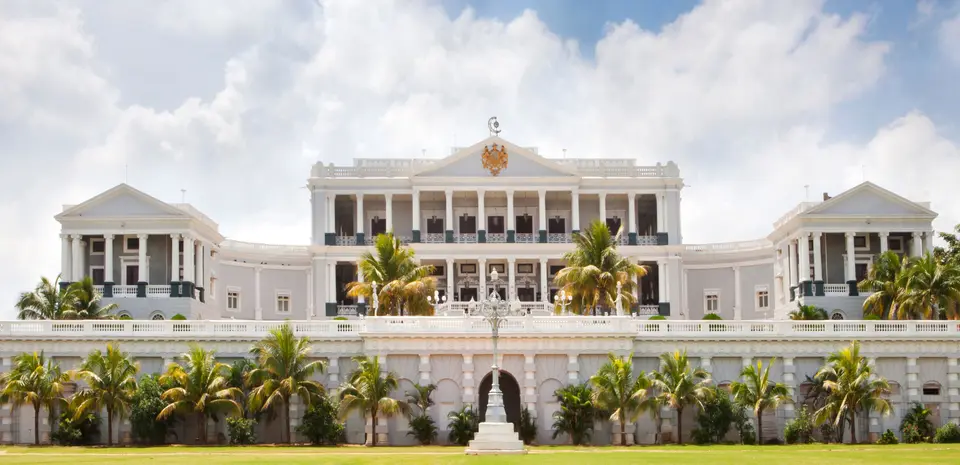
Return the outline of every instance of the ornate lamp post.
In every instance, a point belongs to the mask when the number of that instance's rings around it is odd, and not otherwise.
[[[446,302],[447,298],[445,295],[441,296],[438,290],[435,290],[433,296],[427,296],[426,298],[427,302],[436,307]],[[446,308],[444,311],[444,316],[446,316]]]
[[[555,305],[558,301],[561,306],[563,314],[566,315],[568,311],[567,312],[567,307],[572,301],[573,295],[568,295],[565,291],[561,289],[558,293],[554,295],[554,299]]]
[[[622,284],[619,280],[616,287],[617,289],[616,303],[615,307],[617,316],[622,316],[623,314],[622,293]]]
[[[491,282],[495,288],[487,298],[482,299],[471,313],[476,316],[480,316],[491,325],[493,350],[492,385],[488,397],[484,421],[480,425],[479,431],[466,450],[467,454],[489,453],[498,454],[521,454],[526,452],[514,429],[512,424],[508,423],[503,402],[503,394],[499,385],[498,346],[499,330],[502,324],[509,316],[518,314],[519,305],[512,305],[508,302],[500,298],[498,273],[494,270],[491,274]],[[518,439],[507,439],[506,436],[514,436]]]
[[[378,284],[375,280],[372,283],[372,301],[374,310],[373,312],[373,316],[377,316],[379,304],[378,288]]]

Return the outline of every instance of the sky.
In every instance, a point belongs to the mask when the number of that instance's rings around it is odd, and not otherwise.
[[[505,138],[549,156],[637,158],[639,164],[676,161],[686,182],[681,208],[685,243],[751,240],[767,235],[776,219],[808,195],[813,200],[869,180],[913,200],[932,202],[938,231],[960,224],[960,106],[960,1],[806,1],[734,0],[730,1],[416,0],[397,1],[233,0],[5,0],[0,3],[0,203],[0,317],[12,318],[17,295],[60,271],[59,227],[53,217],[66,204],[77,204],[124,181],[169,203],[185,199],[214,219],[229,239],[305,245],[310,237],[309,197],[304,187],[313,162],[349,163],[355,157],[435,157],[485,138],[487,117],[497,115]]]

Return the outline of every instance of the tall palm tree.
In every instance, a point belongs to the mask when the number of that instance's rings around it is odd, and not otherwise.
[[[640,372],[639,376],[634,378],[632,362],[632,353],[625,357],[616,357],[612,353],[608,355],[608,360],[589,381],[593,385],[592,400],[597,408],[609,414],[610,421],[618,421],[620,426],[621,447],[627,445],[625,425],[628,420],[634,423],[641,412],[641,402],[645,398],[650,387],[650,381],[644,372]]]
[[[567,434],[572,445],[581,445],[589,442],[594,425],[594,420],[597,416],[597,410],[592,400],[593,394],[589,384],[583,384],[567,385],[556,390],[554,394],[559,404],[559,410],[554,412],[552,428],[554,431],[552,436],[554,440],[562,434]]]
[[[159,378],[162,385],[168,384],[173,386],[163,392],[161,398],[169,403],[158,415],[158,420],[165,420],[175,413],[183,415],[194,414],[196,419],[200,443],[207,443],[206,422],[207,418],[222,413],[228,415],[241,415],[242,409],[235,399],[241,394],[238,388],[230,386],[227,378],[228,366],[215,360],[214,351],[208,351],[195,344],[191,344],[190,349],[180,357],[185,360],[185,366],[174,362],[169,365],[165,374]]]
[[[901,312],[898,305],[906,286],[905,281],[910,265],[910,260],[902,258],[894,252],[888,251],[879,255],[871,268],[866,278],[857,285],[861,291],[869,291],[873,293],[864,300],[863,307],[864,315],[875,315],[883,319],[902,319],[906,314]]]
[[[789,312],[788,317],[792,320],[827,320],[827,312],[822,308],[811,305],[798,305],[797,310]]]
[[[78,319],[82,320],[105,319],[114,319],[116,316],[112,313],[118,308],[118,304],[112,303],[107,305],[101,306],[102,294],[95,289],[92,278],[86,277],[80,281],[69,284],[75,292],[75,300],[71,308],[63,312],[64,319]]]
[[[325,363],[320,360],[310,361],[311,347],[308,337],[296,338],[289,323],[270,330],[268,336],[254,345],[250,352],[256,358],[258,367],[249,373],[249,378],[253,380],[255,386],[250,393],[250,406],[253,411],[266,411],[276,406],[282,411],[286,424],[286,441],[291,442],[291,421],[289,413],[291,396],[296,395],[305,406],[309,407],[314,400],[324,395],[323,384],[311,379],[315,373],[324,373]]]
[[[414,390],[406,393],[408,397],[407,401],[409,405],[416,406],[419,410],[421,415],[427,415],[429,407],[433,406],[434,402],[432,398],[432,394],[436,389],[436,385],[432,384],[422,385],[418,384],[414,384]]]
[[[53,282],[45,277],[41,277],[41,281],[36,287],[34,291],[22,294],[16,305],[18,312],[18,319],[25,320],[55,320],[64,319],[64,315],[72,311],[77,298],[77,288],[73,286],[61,287],[59,275]]]
[[[742,369],[740,376],[743,381],[735,381],[731,383],[730,389],[736,403],[752,410],[757,420],[757,444],[763,444],[762,416],[764,411],[768,409],[776,409],[781,403],[790,401],[789,389],[782,383],[776,383],[770,380],[770,369],[774,362],[774,357],[765,368],[759,359],[756,365],[747,366]]]
[[[239,389],[241,394],[237,398],[245,401],[240,403],[243,410],[243,416],[247,418],[248,410],[245,406],[245,402],[248,398],[249,393],[253,387],[253,380],[249,374],[258,367],[254,362],[247,358],[243,358],[235,361],[230,365],[226,376],[227,376],[229,386]]]
[[[856,416],[861,412],[876,411],[885,415],[891,412],[891,403],[882,396],[890,392],[889,384],[883,377],[875,377],[875,368],[860,353],[860,341],[854,341],[851,345],[828,356],[826,365],[819,370],[816,376],[823,380],[822,383],[827,392],[826,404],[814,413],[818,422],[832,421],[836,427],[845,421],[849,421],[851,443],[856,443]]]
[[[633,290],[636,286],[635,278],[645,276],[646,269],[630,260],[619,255],[617,248],[622,232],[622,227],[613,237],[605,223],[599,220],[591,223],[586,230],[573,235],[574,250],[565,254],[563,258],[567,263],[566,267],[557,273],[554,281],[565,290],[567,294],[573,296],[572,307],[575,312],[583,314],[599,307],[612,308],[616,306],[618,281],[622,286],[620,297],[625,309],[634,301]]]
[[[39,421],[41,408],[47,408],[48,412],[53,412],[57,406],[66,406],[66,401],[63,396],[64,385],[70,381],[69,375],[61,370],[58,364],[44,356],[43,352],[21,353],[13,358],[13,367],[10,372],[0,377],[0,385],[3,389],[0,393],[0,398],[10,401],[16,406],[31,404],[34,410],[34,423],[35,445],[39,445],[40,441]]]
[[[701,368],[694,369],[689,362],[686,351],[676,351],[674,352],[661,354],[661,369],[652,373],[651,377],[651,387],[657,390],[658,394],[663,400],[663,404],[672,408],[677,412],[677,441],[682,445],[682,415],[684,408],[688,405],[694,404],[703,407],[705,401],[713,397],[713,390],[710,385],[711,381],[710,374]]]
[[[398,388],[399,382],[397,375],[393,372],[381,373],[378,357],[360,357],[352,359],[359,365],[349,376],[349,381],[341,386],[341,400],[339,410],[339,416],[344,420],[352,411],[359,411],[365,418],[369,417],[372,422],[371,439],[372,446],[376,446],[377,442],[376,428],[378,418],[388,418],[399,414],[407,415],[410,409],[407,402],[391,398],[390,394]]]
[[[364,297],[372,306],[373,300],[373,282],[377,283],[379,308],[373,310],[376,315],[402,315],[405,308],[410,315],[432,315],[433,308],[426,298],[432,296],[436,288],[436,279],[430,276],[435,268],[431,265],[418,265],[414,259],[415,254],[412,248],[403,246],[400,240],[391,233],[377,235],[374,245],[375,253],[364,252],[357,263],[364,282],[352,282],[347,285],[347,295],[354,297]]]
[[[140,368],[139,362],[134,362],[130,356],[111,344],[108,343],[105,354],[98,349],[91,352],[82,363],[76,377],[85,381],[88,386],[80,391],[76,395],[81,402],[77,409],[77,419],[88,411],[98,411],[105,409],[107,413],[108,433],[107,443],[112,446],[114,416],[117,415],[122,418],[131,405],[137,386],[136,376]]]
[[[948,319],[958,319],[960,315],[960,266],[953,263],[939,263],[930,253],[921,257],[914,259],[905,276],[905,288],[898,297],[898,310],[913,319],[937,319],[939,311],[943,311]]]

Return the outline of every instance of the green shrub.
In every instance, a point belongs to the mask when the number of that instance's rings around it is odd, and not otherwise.
[[[960,426],[954,423],[947,423],[936,430],[934,438],[934,442],[939,443],[960,443]]]
[[[713,313],[708,313],[701,319],[704,320],[723,320],[723,319],[719,314]]]
[[[814,428],[813,420],[808,409],[804,404],[798,413],[797,417],[787,422],[784,431],[784,439],[787,444],[807,444],[811,442]]]
[[[167,420],[157,420],[157,416],[168,403],[160,398],[163,391],[157,380],[157,375],[148,375],[141,378],[132,399],[130,415],[131,431],[134,442],[145,444],[164,444],[169,427],[173,424],[175,416],[171,415]]]
[[[245,445],[252,444],[256,442],[255,428],[256,420],[239,417],[229,417],[226,419],[228,430],[228,435],[230,440],[230,444],[237,445]]]
[[[867,320],[881,320],[880,316],[873,314],[869,315],[867,315],[862,319]]]
[[[904,443],[909,444],[920,443],[928,441],[923,435],[917,425],[908,423],[901,426],[900,430],[902,439]]]
[[[535,419],[528,408],[524,407],[521,412],[520,423],[518,429],[518,433],[521,440],[527,445],[532,444],[536,439],[537,431],[537,427]]]
[[[932,411],[919,402],[915,402],[911,407],[903,416],[900,426],[901,436],[904,443],[911,443],[928,442],[934,437],[935,430],[930,418]]]
[[[429,445],[437,439],[438,433],[438,428],[434,420],[428,414],[423,414],[410,419],[409,423],[411,430],[406,434],[413,437],[422,445]]]
[[[308,441],[315,445],[335,445],[344,442],[344,426],[337,417],[337,398],[333,396],[320,398],[312,403],[305,413],[300,424],[296,428],[296,432],[302,436],[306,437]]]
[[[893,431],[888,428],[881,436],[876,443],[882,445],[887,445],[898,444],[898,441]]]
[[[697,427],[692,430],[692,438],[695,443],[700,444],[717,444],[722,442],[729,431],[735,419],[735,407],[729,396],[722,392],[718,392],[716,396],[704,403],[704,407],[696,415]]]
[[[68,446],[77,446],[94,444],[100,435],[99,432],[100,420],[98,416],[92,413],[86,413],[81,415],[77,418],[76,402],[69,402],[64,412],[60,415],[56,430],[51,433],[51,441],[59,445]]]
[[[188,319],[183,315],[178,313],[179,314],[175,314],[171,319],[171,320],[178,321],[183,321]]]
[[[650,320],[666,320],[667,318],[663,315],[654,315],[647,318]]]
[[[475,434],[478,430],[479,422],[478,416],[473,409],[471,405],[465,405],[458,411],[453,411],[448,414],[449,421],[448,426],[449,433],[448,438],[451,443],[463,446],[467,445],[469,441],[473,439]]]
[[[336,321],[341,321],[348,320],[348,318],[343,316],[339,316],[332,318],[332,319]]]

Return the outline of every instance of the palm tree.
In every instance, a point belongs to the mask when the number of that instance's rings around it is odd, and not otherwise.
[[[30,404],[34,410],[34,421],[35,445],[39,445],[40,441],[39,421],[41,408],[45,407],[51,413],[58,406],[66,406],[66,401],[63,396],[64,385],[70,381],[69,375],[61,371],[59,365],[44,356],[43,352],[21,353],[13,358],[13,367],[11,371],[0,378],[0,385],[3,389],[0,393],[0,399],[12,401],[15,406]]]
[[[916,402],[912,406],[903,416],[900,426],[901,433],[905,432],[908,426],[914,426],[922,438],[932,438],[935,432],[935,428],[929,418],[933,412],[923,404]]]
[[[822,308],[811,305],[798,305],[797,310],[789,312],[788,317],[792,320],[827,320],[827,312]]]
[[[436,390],[436,385],[432,384],[424,385],[414,384],[414,390],[406,393],[408,397],[407,401],[409,405],[416,406],[419,410],[421,415],[427,415],[429,407],[433,406],[434,402],[431,397],[433,392]]]
[[[567,385],[558,389],[554,393],[560,408],[553,415],[554,422],[552,426],[553,432],[552,438],[555,439],[562,434],[567,434],[570,439],[572,445],[580,445],[589,442],[593,430],[594,420],[597,416],[597,410],[592,400],[593,392],[589,384],[583,384]]]
[[[196,418],[200,443],[207,443],[206,419],[220,413],[238,415],[242,413],[242,408],[235,399],[242,394],[238,388],[230,386],[227,378],[228,366],[215,360],[213,351],[208,351],[195,344],[191,344],[190,349],[180,357],[186,362],[186,367],[175,362],[169,365],[165,374],[159,378],[162,385],[168,384],[173,386],[162,393],[161,398],[169,403],[158,415],[158,420],[165,420],[175,413],[184,415],[193,413]]]
[[[114,319],[116,316],[111,313],[118,308],[117,304],[113,303],[103,306],[100,305],[102,294],[96,291],[91,277],[85,277],[80,281],[72,283],[68,286],[74,289],[75,293],[75,300],[69,309],[63,312],[64,319],[94,320],[95,319]]]
[[[941,263],[947,263],[960,264],[960,223],[954,227],[953,233],[943,232],[939,232],[938,234],[942,240],[946,243],[946,247],[935,247],[934,254],[937,260]]]
[[[430,315],[434,309],[427,299],[436,289],[436,279],[430,276],[435,268],[431,265],[418,265],[414,259],[415,254],[412,248],[403,246],[400,240],[394,237],[392,233],[385,233],[377,236],[374,244],[375,254],[365,251],[358,262],[358,266],[363,278],[363,282],[352,282],[347,285],[347,295],[353,297],[363,297],[372,304],[373,300],[373,282],[377,282],[379,308],[373,310],[376,315],[402,315],[405,308],[410,315]]]
[[[89,410],[96,412],[105,409],[107,414],[108,434],[107,443],[112,446],[114,415],[119,415],[121,419],[131,405],[137,386],[136,376],[140,368],[139,363],[133,361],[130,356],[111,344],[108,343],[105,354],[98,349],[91,352],[82,363],[80,369],[76,373],[76,377],[85,381],[88,386],[75,394],[80,401],[77,411],[77,419]]]
[[[641,403],[650,388],[650,381],[644,372],[640,372],[638,377],[634,379],[632,363],[632,353],[625,357],[617,357],[610,353],[607,361],[589,381],[594,387],[591,399],[595,407],[610,414],[609,421],[618,421],[620,426],[621,447],[627,445],[625,426],[628,419],[634,423],[641,412]]]
[[[255,386],[250,393],[250,405],[252,410],[261,412],[266,411],[277,405],[283,414],[286,424],[286,441],[291,442],[291,421],[289,413],[291,396],[296,395],[305,406],[309,407],[314,400],[324,395],[324,388],[322,384],[310,378],[316,373],[324,373],[325,363],[320,360],[309,361],[311,346],[307,337],[297,338],[289,324],[285,324],[279,327],[271,329],[268,336],[254,345],[250,352],[256,358],[258,367],[248,373]]]
[[[743,381],[735,381],[731,383],[730,389],[737,404],[747,408],[751,408],[757,419],[757,444],[763,444],[762,416],[764,411],[768,409],[776,409],[781,403],[790,401],[789,389],[782,383],[775,383],[770,380],[770,369],[776,358],[773,358],[764,369],[762,362],[758,360],[757,364],[742,368],[740,375]]]
[[[869,291],[873,293],[864,300],[863,307],[864,315],[875,315],[883,319],[901,319],[906,315],[899,311],[898,304],[905,289],[905,279],[910,266],[910,261],[902,258],[894,252],[888,251],[879,255],[870,270],[866,278],[857,285],[861,291]]]
[[[817,378],[823,379],[823,386],[827,392],[826,404],[815,413],[818,423],[830,420],[837,426],[841,425],[845,420],[849,422],[851,443],[856,443],[856,415],[863,411],[876,411],[885,415],[891,411],[891,403],[882,396],[890,392],[889,384],[884,378],[875,377],[875,369],[860,353],[860,341],[854,341],[851,345],[837,352],[831,353],[827,360],[827,364],[818,371]]]
[[[647,395],[647,397],[641,401],[640,410],[649,413],[653,420],[656,428],[654,435],[655,440],[655,444],[662,444],[662,439],[661,435],[662,427],[662,409],[665,404],[666,406],[666,399],[662,394],[653,389],[649,389]],[[650,376],[654,375],[650,372]]]
[[[451,443],[463,446],[467,445],[474,436],[477,430],[479,422],[478,415],[471,405],[463,405],[459,411],[452,411],[447,414],[448,424],[448,439]]]
[[[32,292],[22,294],[16,305],[18,312],[18,319],[25,320],[55,320],[64,319],[64,315],[71,312],[77,299],[77,288],[73,286],[62,287],[59,275],[52,283],[47,277],[41,277],[41,281]]]
[[[565,254],[563,258],[567,263],[566,267],[557,273],[555,282],[565,290],[567,294],[573,296],[572,307],[576,313],[583,314],[599,307],[612,308],[616,307],[617,291],[617,283],[621,283],[622,287],[620,297],[626,309],[634,301],[633,290],[636,285],[635,278],[646,275],[646,269],[630,260],[618,255],[617,248],[622,232],[622,228],[612,237],[606,223],[598,220],[591,223],[586,230],[573,235],[574,250]]]
[[[376,430],[378,417],[388,418],[400,414],[408,415],[409,405],[404,401],[391,398],[390,394],[398,388],[399,382],[397,375],[392,372],[381,373],[378,357],[361,357],[352,359],[359,365],[349,376],[349,381],[341,386],[341,401],[338,415],[343,419],[353,411],[359,411],[366,419],[368,415],[372,422],[371,441],[372,446],[376,446],[377,442]]]
[[[943,311],[948,319],[958,319],[960,303],[960,266],[953,263],[939,263],[930,253],[913,260],[905,276],[905,287],[899,296],[898,303],[898,310],[913,319],[937,319],[939,310]]]
[[[253,379],[249,375],[257,366],[254,362],[246,358],[235,360],[229,367],[227,377],[229,386],[239,389],[241,393],[239,398],[246,400],[253,386],[252,383]],[[245,402],[240,402],[243,409],[243,416],[247,418],[248,410],[245,406]]]
[[[687,405],[696,404],[703,408],[704,402],[713,396],[713,391],[710,385],[711,381],[710,374],[701,368],[694,369],[690,364],[686,352],[674,351],[676,352],[660,354],[662,368],[652,373],[651,386],[658,391],[659,395],[663,400],[663,404],[673,408],[677,413],[677,442],[682,445],[682,412]]]

